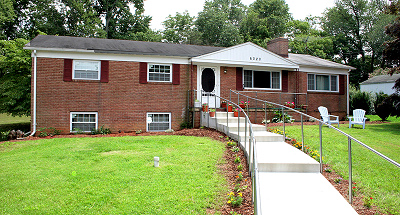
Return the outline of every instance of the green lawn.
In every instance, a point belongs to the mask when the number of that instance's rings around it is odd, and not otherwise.
[[[0,114],[0,132],[5,132],[11,130],[21,130],[25,132],[28,132],[30,129],[30,117],[24,117],[26,116],[20,117],[14,117],[10,115],[4,114]]]
[[[206,214],[206,208],[218,208],[224,203],[227,190],[227,182],[217,169],[217,165],[223,163],[224,144],[207,138],[176,136],[149,136],[129,137],[122,137],[46,139],[13,143],[7,142],[0,146],[0,162],[2,166],[0,173],[0,214]],[[153,167],[153,156],[160,156],[160,168]]]
[[[357,182],[357,187],[363,190],[365,194],[374,198],[374,202],[381,210],[389,212],[393,214],[399,214],[400,202],[400,168],[388,162],[372,152],[361,146],[357,142],[352,142],[353,168],[353,181]],[[355,125],[355,128],[348,129],[348,124],[341,124],[340,129],[399,163],[400,163],[400,120],[395,118],[390,118],[391,123],[375,124],[367,124],[364,131],[360,125]],[[322,133],[323,141],[323,158],[324,162],[331,164],[335,170],[348,179],[348,156],[347,147],[348,143],[347,138],[342,135],[338,132],[323,125]],[[311,126],[304,126],[305,144],[309,146],[313,149],[319,151],[319,125],[313,125]],[[301,140],[301,126],[286,126],[287,136]]]

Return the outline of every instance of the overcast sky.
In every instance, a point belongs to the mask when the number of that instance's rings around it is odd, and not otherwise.
[[[145,0],[144,3],[145,13],[143,14],[152,16],[152,19],[150,28],[154,30],[158,30],[163,29],[162,23],[170,13],[173,17],[177,12],[182,13],[187,10],[191,16],[197,16],[198,12],[202,11],[204,4],[205,0]],[[294,19],[300,20],[311,14],[313,16],[319,16],[323,13],[326,8],[334,7],[334,0],[286,0],[286,2],[289,6],[289,11],[292,15]],[[248,6],[256,0],[242,0],[242,3]]]

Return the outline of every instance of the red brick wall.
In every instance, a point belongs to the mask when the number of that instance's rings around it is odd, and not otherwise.
[[[127,132],[137,130],[146,131],[146,112],[171,112],[171,127],[175,130],[179,129],[186,115],[187,91],[189,88],[189,74],[190,65],[181,65],[180,70],[180,85],[174,85],[171,83],[157,83],[139,84],[139,62],[130,62],[110,61],[109,66],[109,83],[100,83],[100,81],[81,81],[63,82],[63,69],[64,59],[42,58],[37,58],[37,129],[44,127],[54,127],[60,130],[64,133],[69,133],[70,127],[70,112],[98,112],[98,123],[99,127],[104,124],[105,128],[110,128],[112,132],[123,131]]]

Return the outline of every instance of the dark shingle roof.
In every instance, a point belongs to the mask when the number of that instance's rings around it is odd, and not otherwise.
[[[307,66],[326,67],[336,68],[343,69],[350,69],[354,70],[355,68],[350,66],[338,63],[320,58],[314,56],[303,54],[297,54],[289,53],[289,55],[288,59],[301,66],[302,65]]]
[[[152,55],[168,56],[191,57],[198,56],[224,49],[220,47],[203,46],[195,45],[175,44],[167,43],[149,42],[125,40],[105,39],[94,38],[74,37],[62,36],[40,35],[24,46],[30,49],[37,48],[67,49],[92,50],[97,53],[108,53],[129,54]]]
[[[359,84],[367,84],[384,83],[391,83],[396,81],[396,80],[400,78],[400,74],[393,74],[392,76],[390,75],[383,75],[375,76]]]

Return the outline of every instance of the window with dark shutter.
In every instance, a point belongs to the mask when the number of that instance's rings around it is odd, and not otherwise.
[[[180,64],[173,64],[172,82],[172,84],[179,85],[180,83]]]
[[[236,90],[241,91],[243,91],[243,75],[242,70],[244,69],[241,67],[236,67]]]
[[[109,79],[109,61],[101,61],[101,75],[100,82],[108,83]]]
[[[72,74],[73,60],[71,59],[64,59],[64,73],[63,80],[66,81],[72,81]]]
[[[139,69],[139,83],[143,84],[147,84],[148,83],[147,80],[147,63],[145,62],[140,62]]]

